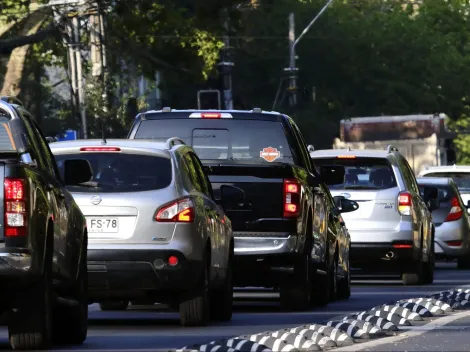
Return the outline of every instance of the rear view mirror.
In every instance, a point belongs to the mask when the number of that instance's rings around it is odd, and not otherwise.
[[[245,199],[245,194],[243,190],[237,187],[229,185],[223,185],[220,187],[221,197],[221,204],[222,206],[238,204],[243,203]]]
[[[90,181],[92,177],[92,172],[91,167],[88,161],[84,159],[70,159],[64,161],[64,180],[65,185],[76,185]]]
[[[345,171],[344,167],[335,165],[330,165],[328,166],[320,166],[320,174],[322,182],[323,182],[327,185],[335,185],[344,183]]]
[[[341,213],[353,212],[359,208],[359,204],[356,202],[352,200],[346,199],[345,197],[341,196],[335,196],[333,198],[336,206]]]

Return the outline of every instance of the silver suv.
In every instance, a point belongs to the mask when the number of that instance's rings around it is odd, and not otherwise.
[[[66,160],[79,158],[89,161],[93,171],[92,181],[68,188],[86,218],[89,237],[88,251],[89,295],[90,302],[101,302],[103,308],[117,308],[105,303],[111,301],[125,309],[129,301],[142,300],[167,304],[178,307],[183,325],[205,325],[209,319],[224,321],[231,320],[233,292],[231,262],[234,249],[231,222],[220,206],[215,202],[211,186],[194,151],[179,138],[171,138],[164,142],[141,140],[82,140],[52,143],[50,147],[56,159],[61,173]]]
[[[316,166],[339,165],[345,167],[345,179],[343,184],[329,186],[332,196],[341,196],[358,202],[360,208],[354,212],[342,214],[351,236],[351,265],[355,270],[370,274],[401,274],[404,284],[432,283],[434,274],[434,227],[430,211],[438,207],[438,190],[432,186],[425,189],[426,201],[421,196],[416,179],[408,163],[396,148],[389,146],[386,151],[372,150],[324,150],[312,151],[310,154]]]

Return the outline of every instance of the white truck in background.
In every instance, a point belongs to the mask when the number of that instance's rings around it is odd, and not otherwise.
[[[452,141],[455,135],[446,128],[446,114],[423,114],[419,115],[386,116],[372,117],[359,117],[340,120],[340,138],[335,138],[332,149],[386,149],[388,145],[394,145],[406,159],[417,176],[421,170],[431,166],[451,165],[455,163],[455,152],[452,146]]]

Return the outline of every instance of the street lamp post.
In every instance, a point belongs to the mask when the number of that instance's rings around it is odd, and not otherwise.
[[[295,22],[294,13],[289,13],[289,67],[284,69],[285,72],[288,72],[289,76],[289,85],[288,89],[290,93],[289,100],[289,105],[293,106],[297,105],[297,75],[298,69],[296,65],[295,47],[305,34],[309,31],[312,26],[318,19],[326,10],[333,0],[329,0],[326,4],[312,20],[308,25],[302,32],[299,37],[295,40]]]

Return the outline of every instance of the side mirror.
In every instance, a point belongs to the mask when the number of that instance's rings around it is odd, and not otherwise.
[[[422,197],[424,201],[427,205],[428,209],[431,211],[438,209],[440,205],[439,195],[439,191],[438,188],[431,186],[425,186],[423,189],[422,193]]]
[[[359,204],[356,202],[352,200],[347,199],[342,196],[335,196],[333,198],[336,206],[341,213],[353,212],[359,208]]]
[[[70,159],[64,161],[64,180],[65,185],[76,185],[90,181],[93,175],[91,167],[88,161],[84,159]]]
[[[322,182],[323,182],[327,185],[336,185],[344,183],[345,171],[344,167],[335,165],[332,165],[328,166],[321,166],[320,169],[320,174]]]
[[[241,189],[237,187],[228,185],[223,185],[220,187],[221,203],[222,207],[230,206],[233,205],[243,203],[245,199],[245,192]]]

